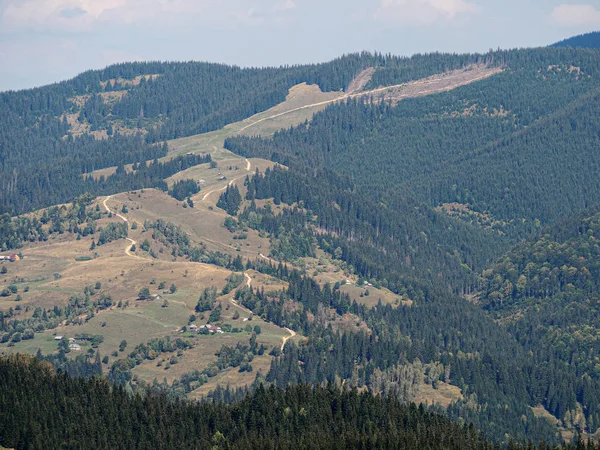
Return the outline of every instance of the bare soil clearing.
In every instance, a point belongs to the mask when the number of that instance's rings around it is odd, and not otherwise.
[[[501,68],[490,68],[484,65],[473,65],[466,68],[439,74],[415,81],[359,92],[343,94],[334,99],[324,100],[294,108],[259,119],[244,126],[240,131],[244,131],[267,120],[278,119],[285,115],[299,111],[319,107],[325,107],[333,103],[355,98],[363,97],[373,101],[380,101],[391,100],[394,104],[404,99],[419,97],[452,90],[492,76],[501,72]],[[360,86],[361,82],[357,82],[356,87]]]
[[[372,67],[365,69],[361,72],[352,80],[347,89],[348,94],[353,94],[362,91],[366,85],[370,82],[373,75],[376,69]]]
[[[100,84],[104,89],[108,85],[113,88],[117,83],[122,86],[126,86],[130,87],[139,85],[142,79],[147,81],[151,79],[153,81],[160,77],[160,74],[150,74],[148,75],[141,75],[137,76],[132,79],[116,78],[118,79],[110,79],[106,81],[101,81]]]

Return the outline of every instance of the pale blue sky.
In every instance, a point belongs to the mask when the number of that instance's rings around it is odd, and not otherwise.
[[[261,66],[325,61],[349,52],[366,50],[405,55],[430,51],[464,52],[486,51],[490,48],[508,48],[546,45],[572,35],[600,29],[600,0],[220,0],[0,0],[0,90],[27,88],[69,78],[87,69],[100,68],[115,62],[139,60],[198,60],[230,63],[245,66]]]

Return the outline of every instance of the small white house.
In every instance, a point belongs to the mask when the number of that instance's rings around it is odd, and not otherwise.
[[[216,326],[212,325],[208,324],[210,325],[204,325],[200,326],[200,329],[206,329],[212,334],[216,332],[217,333],[223,333],[221,327]]]
[[[55,340],[59,341],[62,340],[63,336],[55,336],[54,339]]]
[[[82,348],[79,344],[75,343],[71,343],[70,345],[69,343],[69,349],[75,351],[80,351]]]

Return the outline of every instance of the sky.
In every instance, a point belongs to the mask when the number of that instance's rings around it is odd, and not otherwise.
[[[0,91],[29,88],[67,79],[89,69],[98,69],[117,62],[148,60],[194,60],[229,63],[244,66],[258,66],[321,62],[352,52],[364,50],[404,55],[437,51],[450,52],[484,52],[490,49],[543,46],[570,36],[600,29],[600,0],[221,0],[0,0]]]

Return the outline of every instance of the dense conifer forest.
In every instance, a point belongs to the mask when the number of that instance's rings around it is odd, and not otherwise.
[[[0,422],[0,444],[17,449],[76,448],[117,449],[183,448],[244,449],[268,448],[297,449],[328,448],[469,449],[492,449],[500,448],[488,442],[470,426],[461,426],[440,415],[412,405],[403,405],[393,397],[384,399],[354,390],[340,390],[329,385],[325,387],[304,385],[290,386],[285,389],[260,387],[233,406],[216,403],[196,404],[170,401],[163,395],[129,396],[122,388],[110,386],[105,380],[95,377],[90,379],[74,378],[53,371],[52,366],[24,357],[0,360],[0,405],[4,413]],[[542,443],[538,446],[510,443],[509,449],[559,449]],[[595,450],[595,445],[580,443],[572,449]]]
[[[509,331],[528,349],[536,353],[548,353],[570,365],[578,376],[587,384],[600,377],[600,358],[597,332],[600,327],[597,308],[600,297],[598,266],[599,259],[597,237],[600,230],[600,217],[597,213],[587,217],[576,217],[546,230],[538,238],[518,246],[504,256],[491,268],[483,272],[480,304],[495,317],[502,319]],[[572,400],[569,417],[573,417],[573,409],[576,405]]]
[[[553,44],[554,47],[572,47],[595,48],[600,48],[600,32],[591,32],[593,33],[588,33],[569,38]]]

